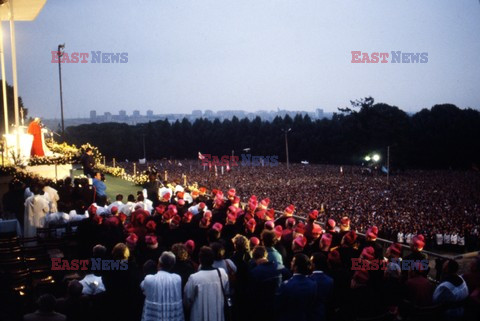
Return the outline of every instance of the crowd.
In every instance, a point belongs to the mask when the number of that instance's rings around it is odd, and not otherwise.
[[[29,321],[49,314],[60,320],[133,320],[224,320],[227,315],[236,320],[351,320],[363,317],[408,317],[425,308],[433,315],[449,320],[478,318],[480,295],[480,258],[476,259],[468,273],[458,276],[458,262],[447,260],[441,269],[440,282],[437,286],[426,278],[428,271],[420,263],[428,257],[422,252],[437,231],[453,231],[475,233],[478,225],[478,185],[471,186],[479,176],[456,173],[408,173],[391,177],[390,188],[386,188],[384,177],[362,176],[352,168],[316,167],[294,165],[287,174],[283,168],[239,168],[221,177],[200,169],[187,173],[189,182],[198,179],[199,184],[179,186],[186,167],[169,163],[168,173],[172,183],[163,185],[157,178],[164,173],[151,173],[143,190],[129,196],[117,195],[114,202],[99,196],[87,179],[64,180],[57,183],[40,181],[28,182],[27,186],[13,181],[10,196],[19,191],[26,197],[24,226],[30,224],[30,214],[38,214],[40,219],[33,224],[56,224],[67,221],[77,221],[78,259],[108,259],[128,262],[126,270],[96,270],[91,266],[78,280],[69,282],[67,296],[57,301],[49,293],[38,297],[39,310],[25,317]],[[376,239],[381,236],[397,239],[399,232],[412,234],[402,239],[410,245],[412,252],[406,255],[399,243],[393,243],[384,254]],[[304,220],[294,219],[294,213],[304,214]],[[401,260],[413,263],[406,269]],[[366,236],[359,237],[356,231],[364,231]],[[276,216],[273,206],[282,210]]]

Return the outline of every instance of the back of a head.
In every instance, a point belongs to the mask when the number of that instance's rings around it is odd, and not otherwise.
[[[170,251],[164,251],[161,255],[159,259],[159,267],[163,270],[169,272],[171,272],[172,271],[176,261],[175,255]]]
[[[98,244],[93,247],[93,251],[92,252],[93,258],[98,258],[102,259],[105,258],[107,250],[106,247],[100,244]]]
[[[301,274],[306,275],[310,273],[310,263],[309,259],[306,255],[302,253],[299,253],[294,256],[294,260],[293,265],[295,272]]]
[[[452,259],[449,259],[446,263],[446,267],[445,272],[451,275],[455,274],[458,272],[459,268],[459,266],[458,262]]]
[[[276,235],[274,231],[268,230],[263,230],[261,234],[261,238],[265,247],[273,247],[275,244],[276,239]]]
[[[203,268],[210,267],[213,265],[214,261],[214,254],[211,248],[206,246],[203,246],[200,250],[198,256],[199,257],[199,261]]]
[[[172,246],[171,251],[173,252],[177,261],[184,261],[188,260],[189,256],[189,254],[186,246],[182,243],[177,243],[173,245]]]
[[[123,243],[117,243],[114,247],[112,251],[112,259],[115,260],[128,260],[130,253],[128,247]]]
[[[69,282],[68,287],[68,293],[70,297],[78,298],[79,297],[82,295],[83,287],[83,285],[77,280],[73,280]]]
[[[51,312],[53,312],[56,302],[56,301],[55,297],[51,294],[48,293],[46,294],[41,295],[37,301],[37,306],[38,304],[39,311],[46,313]]]
[[[318,271],[326,271],[328,267],[327,261],[327,257],[322,253],[321,252],[317,252],[312,255],[311,260],[312,265],[312,269]]]
[[[240,234],[237,234],[232,240],[236,251],[242,252],[246,251],[247,253],[249,250],[249,243],[248,239],[244,236]]]
[[[123,199],[123,195],[122,194],[118,194],[117,196],[116,194],[116,201],[122,201]]]
[[[214,254],[214,260],[220,260],[224,259],[225,251],[225,249],[223,245],[219,242],[214,242],[210,244],[210,246]]]
[[[254,248],[252,252],[252,258],[255,260],[257,260],[268,257],[267,256],[267,252],[265,247],[259,245]]]
[[[127,201],[130,202],[135,202],[135,198],[133,194],[129,194],[127,198]]]

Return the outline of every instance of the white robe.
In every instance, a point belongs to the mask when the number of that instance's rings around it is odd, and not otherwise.
[[[224,299],[220,283],[220,279],[217,270],[202,270],[190,276],[186,284],[184,291],[184,296],[185,304],[190,310],[190,321],[224,321]],[[224,288],[226,293],[228,293],[228,277],[226,273],[223,269],[219,269],[222,279],[222,285]]]
[[[179,275],[163,271],[159,271],[154,275],[147,275],[140,285],[145,295],[145,302],[142,315],[142,321],[184,321],[182,298],[182,289],[181,278]]]
[[[32,237],[36,236],[36,228],[40,228],[44,227],[46,214],[49,212],[49,204],[47,200],[43,196],[39,195],[33,195],[26,199],[25,203],[24,222],[24,237]]]
[[[43,189],[46,194],[48,194],[50,203],[50,212],[54,213],[58,211],[57,208],[57,203],[59,200],[59,196],[57,190],[49,186],[45,186],[44,189]]]

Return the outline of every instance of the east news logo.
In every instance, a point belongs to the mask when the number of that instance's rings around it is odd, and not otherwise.
[[[409,52],[396,51],[386,52],[374,52],[370,54],[367,52],[355,51],[351,51],[352,58],[351,63],[415,63],[428,63],[428,52],[417,53]]]

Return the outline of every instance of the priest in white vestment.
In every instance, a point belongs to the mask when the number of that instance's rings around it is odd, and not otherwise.
[[[24,237],[32,237],[36,236],[36,228],[40,228],[44,227],[45,222],[45,218],[50,209],[49,204],[45,197],[34,192],[34,195],[27,198],[25,202],[24,223]]]
[[[198,272],[191,275],[186,283],[184,291],[184,301],[186,307],[190,312],[190,321],[224,321],[224,299],[222,287],[227,294],[229,293],[228,276],[223,268],[217,269],[212,267],[214,260],[214,255],[212,249],[208,247],[201,247],[199,254],[199,259],[202,269]]]
[[[182,285],[180,276],[173,273],[169,273],[174,267],[176,259],[172,252],[163,252],[159,259],[158,266],[159,271],[154,275],[147,275],[140,285],[145,295],[145,301],[142,316],[142,321],[184,321],[182,298]]]

